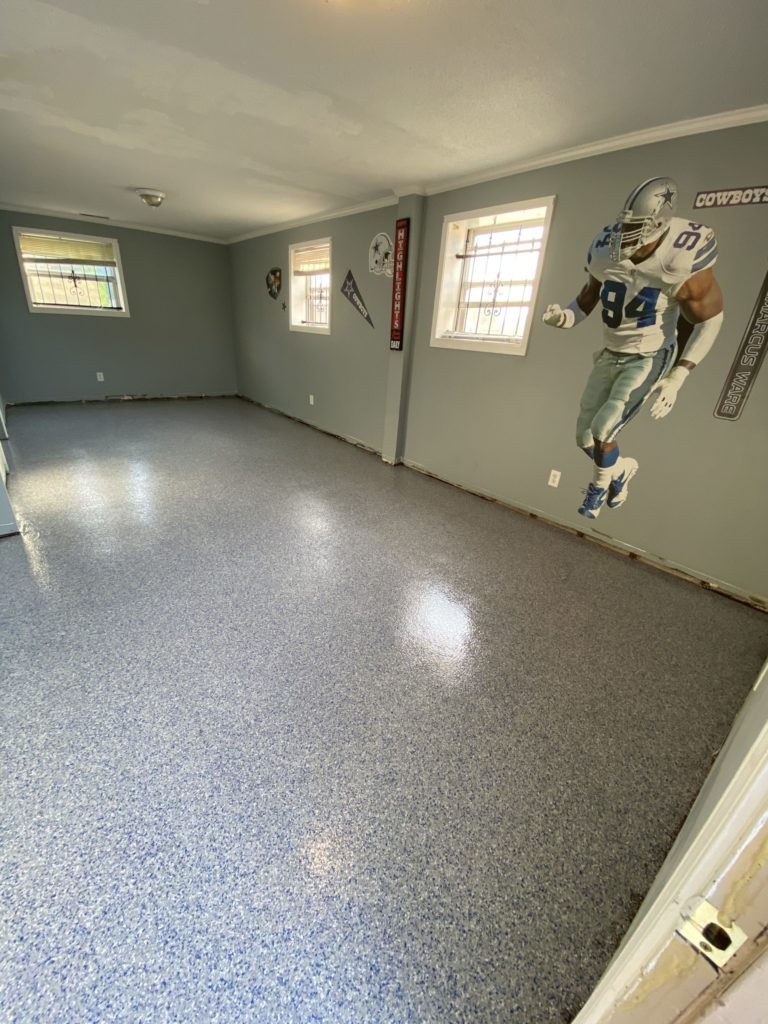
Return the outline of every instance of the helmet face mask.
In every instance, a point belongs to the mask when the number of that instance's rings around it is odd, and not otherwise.
[[[616,262],[629,258],[646,245],[661,235],[661,230],[656,230],[656,226],[652,218],[633,218],[631,210],[623,210],[612,230],[610,241],[610,251],[611,259]]]
[[[643,182],[631,192],[611,231],[609,246],[610,259],[615,262],[630,258],[642,248],[662,236],[668,228],[676,207],[679,186],[669,177],[656,177]]]

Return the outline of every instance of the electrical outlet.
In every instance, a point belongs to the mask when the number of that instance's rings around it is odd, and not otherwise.
[[[309,403],[311,406],[314,405],[314,396],[315,395],[311,394],[309,396]]]
[[[97,381],[102,382],[104,381],[104,373],[102,372],[97,372],[96,377]]]
[[[554,487],[558,487],[560,482],[561,474],[560,470],[553,469],[550,473],[548,482],[549,486]]]

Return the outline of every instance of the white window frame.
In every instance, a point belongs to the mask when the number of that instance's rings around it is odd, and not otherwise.
[[[130,316],[126,291],[125,278],[117,239],[101,236],[94,236],[64,231],[57,231],[28,227],[12,226],[19,267],[27,301],[29,312],[34,313],[116,317],[122,318]],[[49,237],[71,239],[111,244],[114,253],[117,273],[117,284],[123,309],[90,308],[73,306],[34,304],[22,256],[20,237],[25,234]]]
[[[289,244],[289,331],[296,332],[330,335],[331,331],[332,301],[332,239],[328,237]],[[304,287],[294,275],[294,252],[303,250],[327,245],[328,251],[329,276],[328,297],[328,325],[313,324],[301,322],[298,307],[304,305],[305,299]]]
[[[438,277],[435,298],[430,344],[435,347],[522,356],[526,354],[544,262],[556,197],[552,195],[476,210],[446,214],[443,221]],[[540,256],[535,277],[532,282],[531,296],[522,337],[479,335],[457,331],[451,326],[456,318],[462,273],[459,255],[464,252],[468,232],[480,227],[506,223],[505,217],[511,224],[522,223],[515,220],[515,213],[540,208],[545,210]]]

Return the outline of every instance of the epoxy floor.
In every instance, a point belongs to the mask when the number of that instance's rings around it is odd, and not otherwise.
[[[9,484],[24,536],[0,541],[3,742],[0,970],[0,1020],[11,1022],[225,1022],[355,1024],[546,1024],[570,1020],[591,991],[659,866],[767,652],[768,617],[418,474],[235,399],[16,408],[9,412],[15,470]]]

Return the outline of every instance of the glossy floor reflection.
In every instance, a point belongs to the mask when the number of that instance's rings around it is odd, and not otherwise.
[[[234,399],[12,409],[9,422],[16,468],[9,484],[24,536],[0,541],[2,581],[3,841],[0,1019],[19,1022],[146,1021],[371,1024],[545,1024],[569,1020],[592,988],[661,862],[765,656],[768,619],[757,612],[620,557]]]

